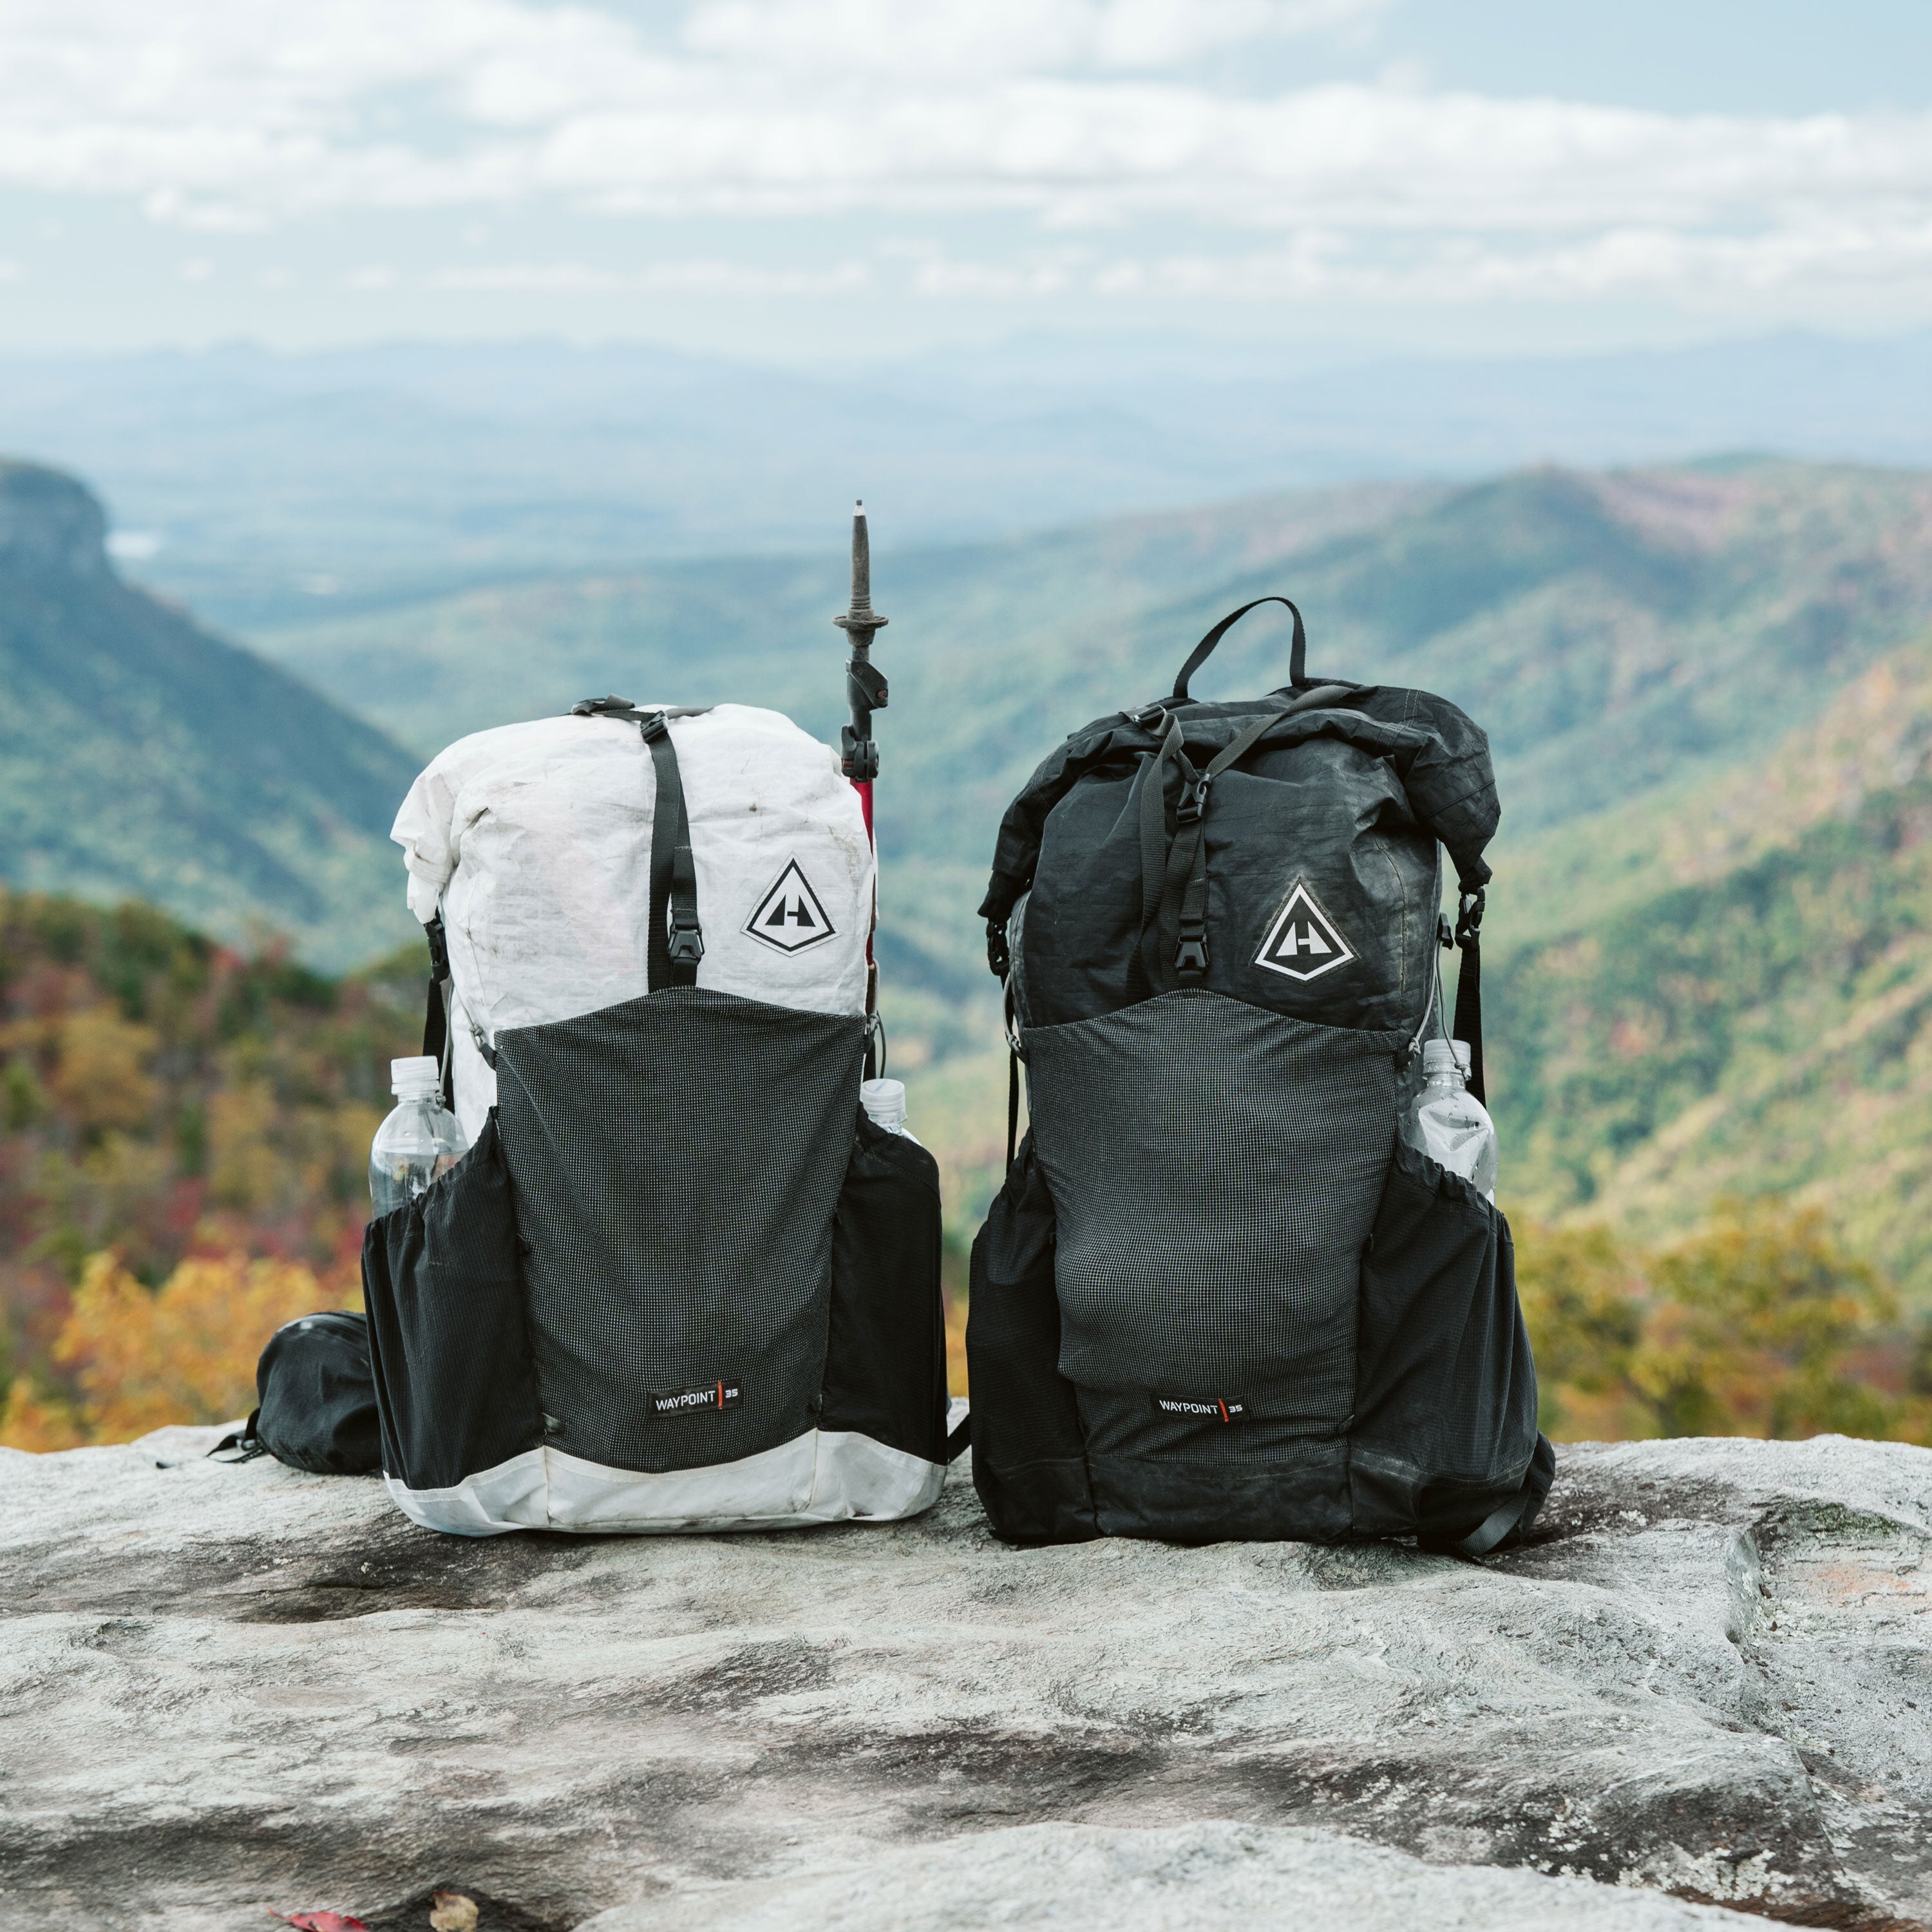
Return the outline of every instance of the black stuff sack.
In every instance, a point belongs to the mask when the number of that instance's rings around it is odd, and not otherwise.
[[[256,1370],[258,1404],[240,1432],[226,1437],[209,1454],[222,1460],[245,1461],[266,1452],[290,1467],[320,1474],[363,1474],[376,1472],[381,1467],[380,1433],[365,1316],[334,1310],[303,1316],[278,1328],[261,1353]]]

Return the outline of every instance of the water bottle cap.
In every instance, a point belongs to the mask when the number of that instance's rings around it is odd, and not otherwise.
[[[1425,1078],[1432,1078],[1457,1071],[1457,1060],[1452,1042],[1440,1037],[1425,1041],[1423,1048],[1423,1067]]]
[[[1450,1042],[1458,1068],[1466,1077],[1471,1071],[1472,1065],[1472,1049],[1469,1042],[1459,1039]]]
[[[418,1056],[394,1059],[391,1063],[392,1094],[404,1098],[426,1097],[439,1091],[441,1084],[440,1062],[431,1056]]]
[[[896,1130],[904,1125],[907,1112],[906,1091],[903,1083],[896,1079],[880,1078],[861,1082],[860,1102],[874,1125],[888,1130]]]

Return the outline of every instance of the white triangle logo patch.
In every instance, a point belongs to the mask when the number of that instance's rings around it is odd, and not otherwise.
[[[793,955],[835,937],[835,929],[815,892],[795,858],[787,866],[758,904],[743,928],[751,936],[775,950]]]
[[[1336,925],[1303,881],[1298,879],[1272,926],[1254,963],[1300,981],[1308,981],[1352,961],[1356,956]]]

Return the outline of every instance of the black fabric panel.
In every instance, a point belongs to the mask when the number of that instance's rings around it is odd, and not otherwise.
[[[363,1247],[363,1280],[386,1472],[413,1490],[448,1488],[542,1443],[542,1424],[532,1370],[512,1191],[493,1112],[470,1151],[423,1195],[368,1224]]]
[[[861,1109],[834,1222],[830,1328],[820,1421],[824,1429],[859,1432],[890,1448],[937,1462],[945,1461],[947,1407],[944,1301],[940,1281],[941,1216],[938,1164],[930,1153],[905,1137],[877,1127]]]
[[[994,1533],[1009,1542],[1030,1544],[1088,1540],[1100,1533],[1096,1526],[1076,1392],[1058,1372],[1060,1322],[1054,1280],[1054,1210],[1028,1136],[973,1246],[966,1341],[971,1394],[972,1467],[975,1486]]]
[[[1354,1430],[1357,1528],[1364,1534],[1458,1536],[1474,1528],[1523,1484],[1538,1447],[1536,1373],[1514,1285],[1513,1248],[1506,1220],[1469,1184],[1400,1143],[1390,1167],[1363,1267]]]
[[[1056,1277],[1062,1324],[1060,1370],[1082,1388],[1184,1395],[1242,1395],[1260,1415],[1317,1434],[1341,1428],[1353,1404],[1360,1252],[1376,1213],[1394,1139],[1400,1035],[1312,1026],[1210,992],[1181,990],[1098,1019],[1027,1034],[1034,1140],[1058,1215]]]
[[[499,1036],[500,1114],[526,1258],[532,1342],[549,1445],[608,1466],[652,1472],[727,1463],[794,1439],[815,1426],[828,1339],[834,1214],[853,1143],[852,1119],[864,1048],[864,1019],[784,1008],[698,988],[672,987],[590,1014]],[[658,1415],[649,1399],[723,1380],[739,1383],[742,1400],[724,1408]]]
[[[318,1474],[371,1474],[381,1468],[382,1444],[366,1317],[349,1311],[328,1311],[300,1318],[276,1330],[257,1360],[256,1437],[267,1451],[286,1465]]]
[[[1096,1465],[1100,1457],[1177,1459],[1204,1462],[1219,1461],[1245,1472],[1268,1457],[1296,1460],[1313,1439],[1340,1439],[1346,1418],[1312,1431],[1304,1418],[1268,1414],[1268,1406],[1245,1387],[1163,1388],[1117,1390],[1078,1387],[1078,1404],[1088,1454]],[[1156,1404],[1156,1396],[1169,1406],[1178,1402],[1189,1405],[1190,1412],[1178,1414]]]
[[[1396,761],[1412,812],[1426,831],[1447,846],[1462,878],[1473,886],[1490,876],[1482,855],[1500,820],[1494,775],[1486,734],[1457,707],[1432,694],[1396,687],[1352,687],[1346,710],[1283,721],[1278,742],[1292,744],[1314,733],[1337,734]],[[1226,742],[1261,710],[1294,694],[1286,689],[1270,698],[1234,704],[1190,704],[1147,723],[1130,722],[1126,713],[1114,713],[1075,732],[1046,758],[1006,812],[998,833],[991,879],[980,916],[1003,922],[1022,892],[1032,884],[1048,815],[1078,781],[1090,772],[1156,749],[1168,715],[1182,719],[1190,743]],[[1316,684],[1332,680],[1310,674]]]
[[[1460,877],[1472,889],[1492,876],[1483,855],[1499,826],[1501,810],[1486,734],[1457,706],[1430,692],[1396,687],[1370,687],[1351,692],[1349,707],[1374,720],[1420,728],[1428,741],[1407,772],[1406,783],[1414,807],[1450,852]]]
[[[1287,746],[1269,742],[1214,782],[1204,818],[1208,989],[1318,1024],[1415,1032],[1430,996],[1440,890],[1436,838],[1418,823],[1391,760],[1337,736],[1316,736]],[[1028,1025],[1058,1025],[1118,1010],[1147,995],[1149,982],[1141,962],[1145,878],[1140,813],[1150,760],[1108,766],[1084,778],[1064,796],[1046,820],[1020,944],[1022,1020]],[[1348,949],[1310,979],[1262,964],[1261,956],[1296,885],[1304,886]],[[1164,822],[1172,839],[1178,788],[1169,762]],[[1162,940],[1162,985],[1174,985],[1172,939]]]
[[[1193,1544],[1231,1540],[1342,1541],[1352,1534],[1347,1445],[1338,1438],[1298,1443],[1240,1464],[1225,1455],[1208,1458],[1127,1455],[1089,1450],[1096,1519],[1101,1534]]]

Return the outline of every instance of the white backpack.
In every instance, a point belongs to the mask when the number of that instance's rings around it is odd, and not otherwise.
[[[476,734],[448,748],[418,778],[396,820],[412,909],[429,930],[436,971],[424,1052],[447,1052],[452,1104],[472,1145],[457,1168],[419,1199],[370,1224],[363,1259],[387,1481],[400,1508],[428,1527],[477,1534],[521,1527],[623,1531],[760,1527],[914,1514],[935,1499],[947,1457],[937,1167],[915,1142],[872,1125],[858,1102],[866,1053],[874,862],[859,798],[832,752],[779,714],[751,706],[647,707],[611,698],[560,718]]]

